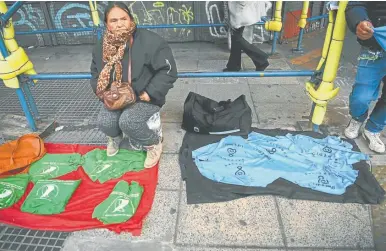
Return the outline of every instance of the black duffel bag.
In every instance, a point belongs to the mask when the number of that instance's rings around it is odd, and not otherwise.
[[[230,99],[226,101],[217,102],[193,92],[190,92],[187,97],[184,104],[184,111],[182,125],[182,129],[183,129],[189,132],[194,132],[202,134],[223,134],[246,135],[250,132],[252,121],[252,114],[251,109],[246,101],[245,95],[240,96],[232,102]]]

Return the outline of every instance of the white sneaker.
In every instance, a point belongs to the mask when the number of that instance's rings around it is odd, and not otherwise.
[[[349,125],[345,128],[344,133],[346,137],[350,139],[354,139],[358,137],[359,135],[360,129],[362,125],[362,122],[359,122],[353,119],[351,119]]]
[[[152,148],[151,149],[147,151],[147,154],[144,165],[145,168],[150,168],[156,165],[158,162],[161,156],[162,152],[162,142],[159,143],[159,144],[152,146]]]
[[[110,156],[115,156],[119,151],[119,147],[122,140],[122,136],[119,136],[114,138],[112,137],[108,137],[107,152],[107,156],[112,157]]]
[[[374,133],[367,130],[364,130],[363,137],[369,141],[369,148],[373,151],[379,153],[384,153],[385,151],[385,145],[380,138],[380,133]]]

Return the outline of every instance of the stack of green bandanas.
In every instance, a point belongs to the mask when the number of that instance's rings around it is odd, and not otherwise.
[[[29,175],[27,174],[19,174],[21,175],[17,175],[10,177],[0,179],[0,209],[2,209],[10,207],[20,200],[20,199],[23,195],[24,194],[29,181]]]
[[[83,167],[85,171],[93,182],[94,181],[98,180],[101,184],[109,180],[118,178],[122,177],[125,173],[130,171],[134,171],[138,172],[144,169],[144,162],[146,157],[146,153],[141,151],[130,151],[121,149],[117,155],[111,157],[107,157],[106,150],[96,149],[89,152],[84,156],[84,160]]]
[[[66,174],[76,170],[82,163],[82,156],[76,153],[74,154],[45,154],[43,158],[33,163],[30,168],[29,173],[31,177],[31,182],[35,183],[39,180],[45,180],[54,178],[59,177]]]
[[[47,215],[54,214],[58,214],[64,211],[67,204],[72,195],[80,183],[81,180],[40,180],[35,183],[33,188],[28,195],[21,208],[21,211],[36,214]]]
[[[96,218],[105,224],[121,223],[125,222],[131,218],[135,213],[141,200],[144,189],[138,182],[132,181],[130,186],[126,181],[119,181],[107,199],[105,200],[95,208],[93,213],[92,218]]]
[[[146,153],[142,151],[130,151],[121,149],[117,155],[111,157],[107,157],[106,150],[96,149],[82,156],[78,153],[70,154],[45,154],[43,158],[31,164],[28,174],[22,174],[0,179],[0,209],[6,208],[12,206],[22,197],[26,190],[29,180],[33,182],[34,186],[29,193],[21,207],[21,211],[36,214],[45,215],[58,214],[64,211],[68,202],[79,185],[82,180],[57,180],[53,179],[77,170],[77,168],[81,165],[91,180],[103,183],[109,180],[122,177],[126,173],[132,171],[138,172],[144,169],[144,162],[146,157]],[[92,217],[98,219],[105,224],[120,223],[125,222],[131,218],[135,213],[138,207],[145,189],[137,182],[132,180],[131,185],[125,181],[119,181],[115,186],[109,197],[97,206],[94,210]]]

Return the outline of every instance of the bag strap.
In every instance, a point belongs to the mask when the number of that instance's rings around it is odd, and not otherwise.
[[[131,69],[132,68],[131,65],[132,62],[131,57],[132,49],[133,39],[134,33],[133,36],[132,34],[130,38],[129,53],[128,69],[128,82],[130,86],[132,85],[131,82],[132,81],[131,76],[132,78]]]

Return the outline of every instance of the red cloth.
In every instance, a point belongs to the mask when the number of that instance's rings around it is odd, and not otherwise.
[[[21,212],[20,209],[22,204],[33,186],[33,182],[29,182],[26,193],[23,196],[16,204],[9,208],[0,210],[0,222],[3,223],[20,227],[38,230],[65,231],[73,231],[97,228],[106,228],[117,233],[124,231],[129,232],[137,236],[141,234],[143,220],[148,214],[152,206],[158,178],[158,163],[155,167],[138,172],[130,172],[118,179],[111,180],[102,184],[90,180],[83,168],[79,167],[78,170],[57,178],[63,180],[82,180],[80,184],[69,201],[63,213],[55,215],[44,216]],[[124,180],[128,182],[134,180],[140,183],[144,188],[144,192],[138,208],[134,216],[126,222],[118,224],[113,224],[105,225],[97,219],[92,219],[92,214],[95,207],[108,197],[116,184],[119,180]],[[106,147],[98,146],[44,143],[48,153],[77,153],[84,154],[96,148],[103,149]]]

